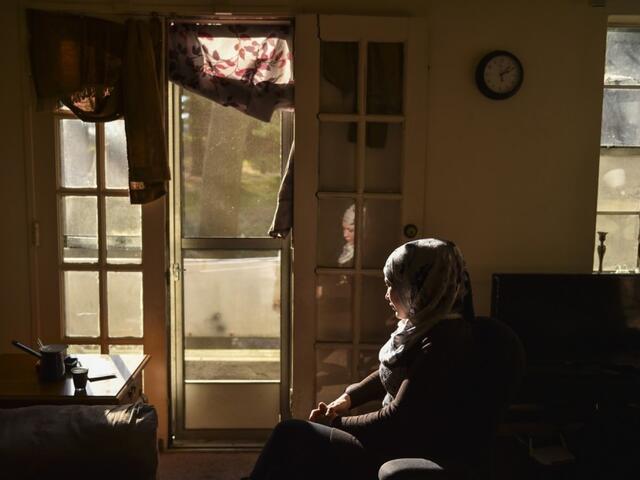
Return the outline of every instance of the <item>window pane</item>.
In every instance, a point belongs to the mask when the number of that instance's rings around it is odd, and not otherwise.
[[[109,345],[109,354],[115,355],[130,354],[143,354],[143,345]]]
[[[67,354],[101,354],[101,349],[100,345],[93,344],[89,345],[72,344],[67,347]]]
[[[364,275],[362,278],[362,291],[360,309],[361,320],[360,324],[361,332],[360,337],[362,342],[381,344],[388,339],[390,334],[395,328],[397,321],[394,314],[385,298],[386,288],[383,277]]]
[[[183,303],[184,309],[185,380],[280,380],[280,253],[276,250],[240,250],[228,251],[218,250],[196,251],[185,251]]]
[[[640,211],[640,150],[615,148],[609,149],[601,149],[599,172],[598,191],[598,211]]]
[[[323,401],[323,402],[328,403],[337,398],[343,393],[347,385],[351,384],[351,350],[347,348],[328,348],[318,347],[316,353],[316,403]]]
[[[96,263],[98,259],[97,197],[91,196],[63,196],[61,200],[62,234],[63,261],[70,263]]]
[[[355,260],[355,199],[335,199],[319,199],[318,204],[318,228],[317,251],[317,265],[327,267],[336,267],[353,268]]]
[[[607,33],[605,80],[605,84],[622,85],[627,85],[640,84],[640,57],[638,53],[640,50],[640,30],[636,29],[620,28],[610,28]]]
[[[104,123],[105,139],[105,164],[106,184],[107,188],[128,188],[128,168],[126,148],[126,140],[124,122],[122,119],[115,121]]]
[[[331,123],[321,122],[320,127],[319,156],[319,191],[340,191],[355,192],[356,149],[357,123]]]
[[[107,292],[109,335],[111,337],[142,337],[143,331],[142,276],[142,272],[107,272]]]
[[[107,246],[107,259],[109,263],[117,264],[132,263],[141,264],[142,251],[141,212],[141,205],[131,205],[128,197],[106,197],[106,224]]]
[[[320,111],[324,113],[355,113],[357,108],[358,60],[358,44],[354,42],[329,42],[321,41],[320,46],[321,63],[320,70]]]
[[[323,341],[349,341],[352,337],[352,311],[353,277],[349,275],[318,275],[317,279],[316,290],[317,334],[317,339]]]
[[[634,90],[626,90],[604,89],[604,97],[601,141],[601,145],[606,146],[640,146],[640,91]]]
[[[400,43],[368,43],[367,70],[367,114],[401,114],[403,109],[403,94],[404,44]]]
[[[71,188],[96,188],[96,172],[95,123],[86,123],[76,119],[62,119],[59,123],[60,132],[59,136],[60,148],[60,158],[61,186]]]
[[[603,261],[603,270],[608,271],[632,271],[637,268],[638,246],[639,220],[638,215],[597,215],[596,232],[602,231],[608,232],[605,243],[606,249]],[[597,245],[599,244],[596,233],[596,248],[594,248],[594,270],[598,270],[598,264]]]
[[[365,173],[365,192],[401,192],[401,181],[403,150],[403,124],[367,123],[366,130]]]
[[[262,122],[232,108],[226,108],[203,97],[182,91],[181,104],[182,186],[183,191],[182,206],[183,235],[187,237],[266,237],[274,214],[281,173],[281,143],[280,114],[274,114],[270,123]]]
[[[367,240],[362,244],[362,262],[363,268],[382,268],[389,254],[397,247],[401,244],[401,227],[400,223],[401,215],[401,201],[370,199],[365,201],[363,216],[363,238]]]
[[[65,322],[65,335],[69,337],[99,337],[100,331],[99,278],[98,272],[88,271],[67,271],[63,273],[64,281],[64,300]]]

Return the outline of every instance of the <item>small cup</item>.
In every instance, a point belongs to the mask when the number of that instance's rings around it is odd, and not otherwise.
[[[88,369],[81,367],[75,367],[71,369],[74,385],[76,390],[85,390],[88,378]]]

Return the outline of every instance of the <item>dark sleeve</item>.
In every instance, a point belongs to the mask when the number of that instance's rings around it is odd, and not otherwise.
[[[348,386],[345,391],[350,397],[351,403],[351,409],[373,400],[382,400],[386,394],[386,391],[379,377],[379,370],[377,369],[361,381]]]
[[[389,439],[419,437],[425,442],[427,436],[433,434],[436,438],[438,433],[447,429],[449,403],[454,389],[452,383],[457,376],[457,362],[455,350],[451,350],[448,345],[439,347],[435,346],[425,353],[419,351],[410,365],[408,376],[402,383],[394,400],[380,410],[362,415],[338,417],[332,422],[332,426],[348,432],[364,442],[389,442]],[[428,426],[429,432],[420,431],[423,426]]]

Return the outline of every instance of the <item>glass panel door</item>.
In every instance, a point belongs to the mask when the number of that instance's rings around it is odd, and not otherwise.
[[[293,368],[293,416],[304,418],[319,401],[331,401],[342,393],[346,385],[360,379],[377,367],[377,350],[395,327],[396,321],[386,302],[382,268],[389,253],[410,238],[404,236],[404,225],[412,223],[423,236],[425,136],[420,130],[424,128],[426,67],[424,24],[410,19],[336,16],[307,17],[297,17],[296,49],[308,53],[297,57],[296,118],[295,262]]]
[[[174,413],[174,444],[211,442],[220,445],[260,443],[287,410],[288,371],[286,367],[288,311],[289,240],[271,238],[267,235],[273,215],[284,162],[289,152],[292,129],[292,114],[275,112],[270,122],[263,122],[172,85],[175,152],[174,236],[175,340],[174,387],[177,407]]]

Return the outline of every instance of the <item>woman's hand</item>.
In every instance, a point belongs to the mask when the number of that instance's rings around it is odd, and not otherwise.
[[[309,416],[309,421],[329,426],[334,418],[338,415],[329,411],[327,405],[323,402],[318,403],[318,408],[312,410]]]
[[[328,414],[344,415],[348,412],[351,407],[351,401],[350,396],[346,393],[345,393],[327,405],[327,410]]]

